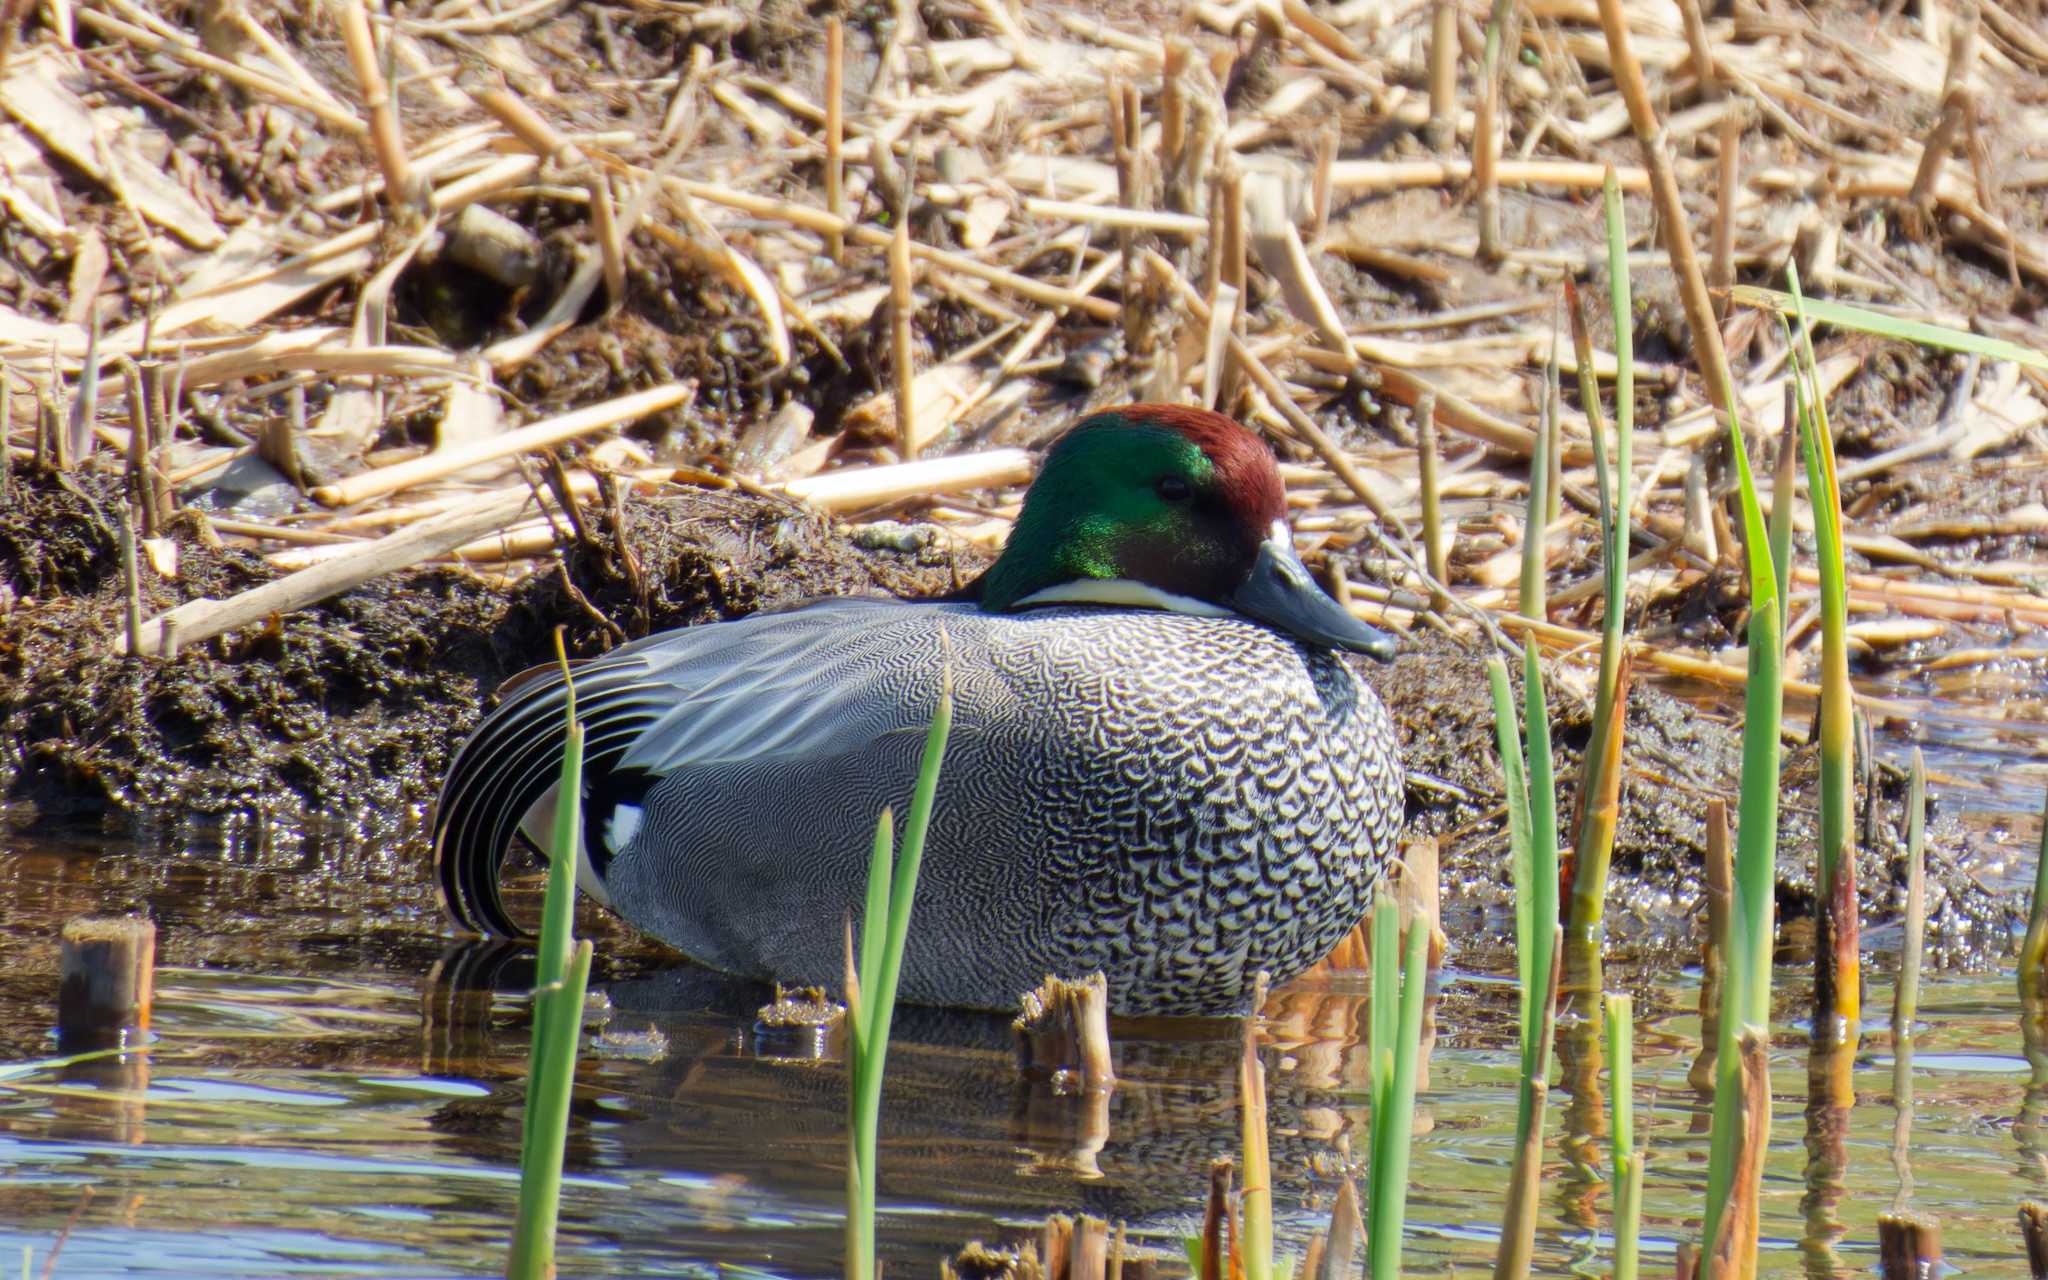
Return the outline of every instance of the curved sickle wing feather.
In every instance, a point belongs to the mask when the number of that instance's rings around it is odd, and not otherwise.
[[[709,762],[780,756],[800,758],[853,749],[885,733],[923,725],[930,699],[892,686],[905,680],[913,690],[937,679],[938,622],[956,611],[974,617],[975,606],[917,605],[871,598],[848,598],[651,636],[574,668],[578,716],[586,728],[585,788],[615,769],[634,769],[659,777]],[[517,936],[498,891],[498,873],[511,835],[557,780],[565,736],[563,679],[557,669],[522,678],[458,753],[443,789],[435,820],[435,859],[444,906],[461,926],[481,932]]]
[[[566,685],[558,669],[523,679],[508,699],[489,714],[455,757],[436,808],[434,845],[437,874],[444,908],[464,928],[491,935],[520,936],[504,907],[498,885],[499,870],[512,835],[532,807],[558,782],[567,733],[565,717]],[[578,717],[586,729],[586,770],[599,771],[625,753],[662,708],[660,687],[645,682],[646,661],[624,650],[581,666],[575,672]]]

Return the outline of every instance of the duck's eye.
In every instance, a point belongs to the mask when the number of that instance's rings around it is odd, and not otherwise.
[[[1171,502],[1179,502],[1188,499],[1192,493],[1191,485],[1184,477],[1177,475],[1166,475],[1159,478],[1155,486],[1156,491],[1161,499]]]

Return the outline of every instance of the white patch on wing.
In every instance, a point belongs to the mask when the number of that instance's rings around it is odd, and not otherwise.
[[[1078,579],[1046,588],[1023,597],[1016,602],[1017,606],[1063,603],[1086,603],[1159,609],[1189,615],[1215,617],[1231,616],[1232,611],[1209,602],[1164,590],[1136,580],[1118,578],[1114,579]]]
[[[640,807],[621,803],[613,808],[605,823],[604,838],[608,850],[615,855],[625,848],[637,835],[644,819],[644,812]]]

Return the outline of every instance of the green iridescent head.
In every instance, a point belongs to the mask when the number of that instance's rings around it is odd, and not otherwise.
[[[1250,616],[1313,645],[1391,657],[1392,639],[1357,620],[1316,586],[1297,557],[1285,522],[1285,495],[1270,449],[1250,431],[1223,415],[1182,406],[1138,404],[1098,413],[1072,428],[1050,448],[1004,552],[980,582],[982,607],[996,612],[1053,603],[1092,603]]]

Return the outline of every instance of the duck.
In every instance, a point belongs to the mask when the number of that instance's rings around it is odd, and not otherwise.
[[[1365,916],[1402,824],[1405,776],[1390,715],[1346,655],[1391,660],[1395,642],[1322,592],[1296,552],[1274,453],[1252,430],[1215,411],[1136,403],[1090,414],[1048,447],[1000,557],[966,587],[943,599],[837,598],[649,635],[574,666],[574,706],[586,733],[580,891],[692,961],[743,978],[838,987],[844,973],[845,921],[860,918],[878,813],[904,813],[943,682],[951,681],[953,717],[911,916],[898,998],[912,1004],[1004,1011],[1047,977],[1103,974],[1114,1014],[1219,1017],[1245,1013],[1261,983],[1292,978],[1328,953]],[[516,830],[546,848],[565,733],[566,679],[557,666],[516,678],[455,754],[434,812],[433,847],[443,906],[462,929],[518,937],[500,894],[499,869]]]

